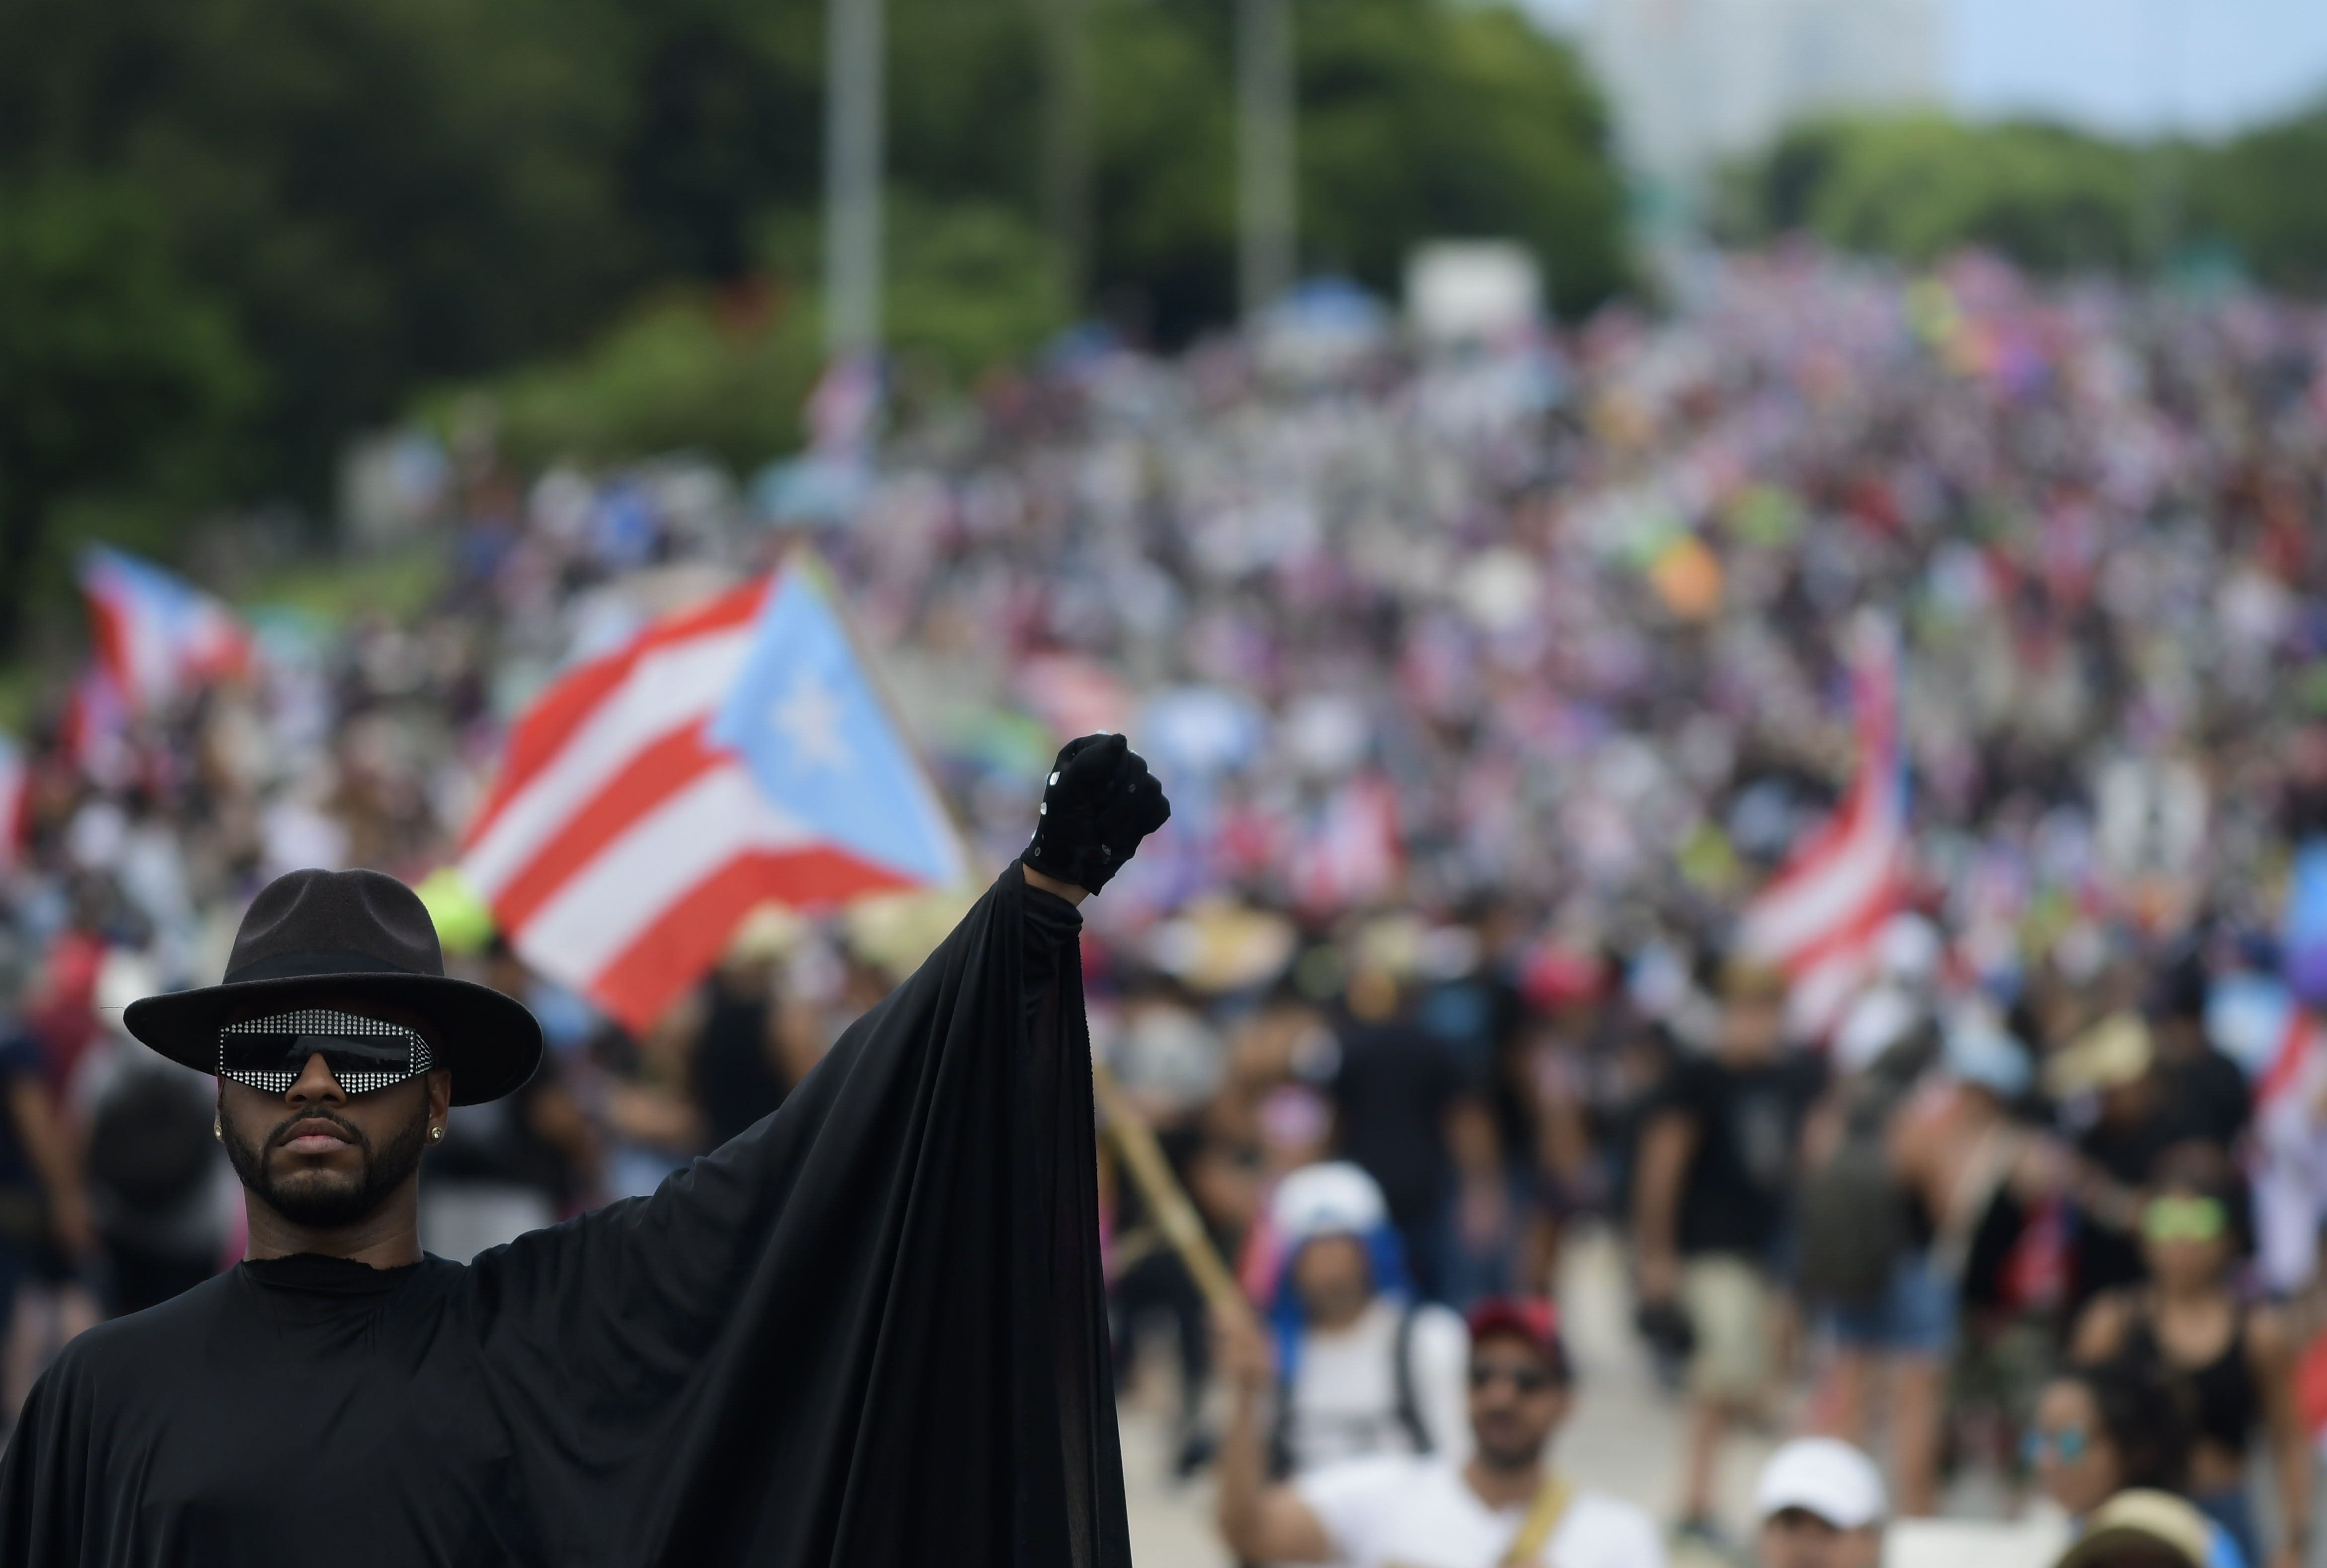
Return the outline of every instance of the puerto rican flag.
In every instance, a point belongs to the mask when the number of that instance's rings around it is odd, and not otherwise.
[[[2327,1132],[2317,1109],[2327,1097],[2327,1037],[2317,1013],[2279,976],[2235,970],[2212,976],[2204,1020],[2209,1041],[2247,1073],[2253,1104],[2252,1133],[2244,1152],[2251,1184],[2257,1264],[2266,1289],[2289,1293],[2310,1282],[2317,1265],[2322,1191],[2327,1193]],[[2327,1383],[2311,1392],[2327,1396]]]
[[[1899,732],[1899,655],[1896,630],[1887,620],[1870,612],[1854,625],[1851,676],[1858,747],[1857,770],[1840,807],[1798,846],[1776,876],[1751,901],[1742,916],[1739,947],[1745,957],[1780,967],[1790,981],[1789,1009],[1793,1028],[1805,1038],[1823,1041],[1832,1032],[1854,995],[1874,975],[1882,929],[1903,904],[1907,885],[1906,789],[1903,751]]]
[[[94,545],[82,556],[79,578],[89,609],[98,659],[132,713],[149,712],[208,682],[244,674],[249,667],[252,646],[248,631],[227,606],[160,567],[109,547]]]
[[[29,815],[30,793],[29,770],[23,751],[8,736],[0,733],[0,876],[14,869],[22,845]]]
[[[515,724],[500,776],[466,837],[461,869],[524,959],[640,1032],[709,969],[746,913],[763,901],[819,907],[866,894],[958,883],[967,858],[948,815],[871,683],[831,602],[820,567],[801,559],[771,582],[754,583],[660,622],[561,677]]]

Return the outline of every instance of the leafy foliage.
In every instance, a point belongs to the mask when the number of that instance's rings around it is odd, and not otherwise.
[[[181,501],[198,499],[238,475],[237,430],[259,386],[257,373],[221,303],[188,280],[170,252],[165,224],[147,194],[135,184],[55,175],[0,185],[0,648],[13,639],[22,593],[37,578],[53,583],[61,575],[55,562],[41,559],[42,527],[58,500],[79,490],[134,491]]]
[[[60,0],[18,0],[0,11],[0,102],[17,106],[0,124],[0,171],[65,166],[100,172],[145,191],[188,272],[227,306],[271,382],[254,435],[273,482],[316,490],[349,428],[388,411],[416,378],[482,369],[587,326],[630,266],[638,243],[623,223],[608,166],[621,130],[615,101],[596,89],[587,37],[552,0],[136,0],[94,7]]]
[[[2304,115],[2237,137],[2206,161],[2191,191],[2191,204],[2201,222],[2236,249],[2257,277],[2269,285],[2316,294],[2327,294],[2327,102]]]
[[[1795,128],[1763,158],[1733,174],[1724,219],[1730,236],[1745,239],[1802,229],[1843,247],[1922,261],[1962,245],[1988,246],[2038,271],[2150,271],[2199,250],[2224,248],[2267,285],[2327,293],[2327,105],[2306,114],[2210,146],[2175,141],[2135,145],[2040,124],[1970,125],[1937,117],[1828,120]]]
[[[1304,13],[1303,199],[1311,260],[1336,266],[1378,290],[1394,293],[1413,240],[1423,236],[1512,238],[1528,242],[1545,261],[1556,304],[1573,313],[1600,303],[1623,283],[1622,191],[1604,151],[1608,134],[1599,98],[1571,52],[1535,30],[1515,11],[1500,7],[1417,5],[1404,0],[1337,0]]]
[[[1786,135],[1752,178],[1750,227],[1777,231],[1806,229],[1840,247],[1921,262],[1967,244],[1987,246],[2041,270],[2126,269],[2143,255],[2146,238],[2143,170],[2129,148],[2061,127],[2026,124],[1974,126],[1931,116],[1895,119],[1826,122],[1801,127]]]
[[[724,291],[683,285],[653,297],[578,354],[518,369],[470,388],[441,393],[431,400],[441,423],[454,424],[462,400],[479,394],[491,403],[501,447],[522,463],[566,457],[604,462],[682,447],[709,452],[736,469],[749,469],[800,443],[802,405],[822,366],[820,320],[814,289],[768,290],[748,281]],[[1020,354],[1057,331],[1068,319],[1052,258],[1039,235],[1006,209],[972,202],[937,206],[909,199],[893,203],[889,217],[893,255],[886,306],[888,332],[912,382],[955,386],[987,365]],[[793,226],[768,247],[780,256],[795,255],[814,234]]]
[[[139,257],[88,256],[90,289],[143,287],[144,308],[187,316],[146,333],[157,363],[239,365],[234,375],[175,381],[244,465],[220,464],[168,498],[322,498],[346,436],[405,407],[420,389],[482,378],[502,393],[510,425],[591,445],[681,439],[743,454],[796,440],[796,402],[813,341],[814,220],[820,193],[824,5],[808,0],[15,0],[0,10],[0,182],[17,191],[53,178],[122,192],[144,215],[107,242]],[[1464,0],[1299,0],[1304,259],[1390,288],[1411,243],[1443,232],[1519,236],[1546,253],[1563,309],[1587,309],[1622,280],[1619,203],[1595,101],[1573,58],[1503,6]],[[902,344],[955,376],[1023,349],[1073,313],[1041,235],[1048,18],[1070,10],[1016,0],[889,0],[888,162],[896,199],[889,314]],[[1231,8],[1217,0],[1078,0],[1089,33],[1094,302],[1170,342],[1228,319],[1234,306]],[[141,383],[78,406],[128,487],[145,486]],[[80,461],[11,477],[10,528],[33,529],[91,474]],[[52,354],[0,367],[13,386],[127,374],[112,359],[67,367]],[[717,304],[758,277],[782,307],[748,331]]]

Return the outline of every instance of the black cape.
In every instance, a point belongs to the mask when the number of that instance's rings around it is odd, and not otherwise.
[[[530,1234],[464,1266],[435,1258],[391,1271],[311,1255],[240,1265],[163,1306],[101,1326],[72,1342],[35,1387],[0,1468],[0,1564],[728,1564],[1129,1568],[1099,1265],[1088,1042],[1070,906],[1026,886],[1014,864],[916,975],[860,1021],[776,1113],[642,1198]]]

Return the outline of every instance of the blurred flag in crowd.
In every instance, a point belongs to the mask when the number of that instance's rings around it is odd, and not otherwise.
[[[2298,996],[2314,1004],[2327,1002],[2327,838],[2313,836],[2302,841],[2294,856],[2281,930],[2282,968],[2287,981]]]
[[[133,764],[128,740],[129,709],[107,663],[99,660],[88,663],[70,688],[62,717],[61,739],[68,756],[83,777],[104,787],[114,788],[126,782]]]
[[[1855,623],[1851,673],[1858,756],[1855,774],[1839,809],[1803,839],[1771,882],[1752,899],[1741,917],[1740,947],[1746,957],[1780,967],[1790,980],[1790,1011],[1794,1026],[1810,1039],[1827,1039],[1858,989],[1875,973],[1883,929],[1902,902],[1906,867],[1905,774],[1898,723],[1899,664],[1896,630],[1886,619],[1871,614]]]
[[[963,852],[941,806],[866,677],[813,565],[801,565],[648,627],[623,647],[574,669],[549,688],[514,725],[501,774],[467,836],[461,870],[523,957],[546,975],[584,994],[636,1031],[710,968],[743,916],[762,901],[824,905],[863,894],[956,882],[964,873]]]
[[[0,733],[0,874],[13,868],[28,816],[29,777],[23,753],[9,737]]]
[[[2256,1261],[2268,1289],[2289,1292],[2311,1278],[2318,1262],[2319,1215],[2315,1195],[2327,1173],[2327,1144],[2322,1143],[2314,1108],[2327,1092],[2327,1046],[2318,1016],[2284,980],[2275,975],[2235,969],[2214,976],[2206,1001],[2205,1026],[2209,1041],[2248,1073],[2254,1098],[2253,1135],[2246,1161],[2250,1179]]]
[[[79,579],[89,609],[98,659],[132,713],[149,711],[209,681],[243,673],[248,667],[252,645],[247,630],[225,604],[154,565],[103,546],[93,546],[83,554]]]

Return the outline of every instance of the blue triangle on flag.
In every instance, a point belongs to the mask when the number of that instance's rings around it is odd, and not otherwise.
[[[760,619],[749,655],[734,686],[705,732],[711,743],[739,754],[765,797],[838,847],[923,883],[948,885],[961,875],[958,841],[919,768],[861,667],[847,637],[808,571],[787,570]]]

